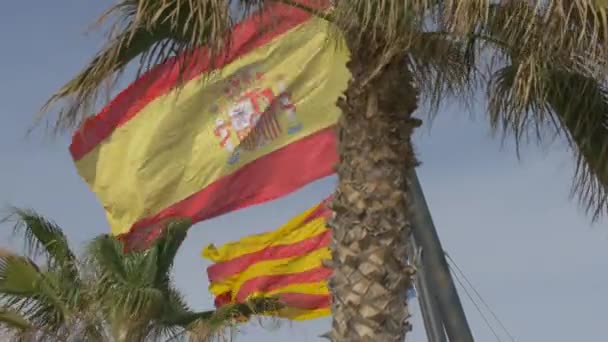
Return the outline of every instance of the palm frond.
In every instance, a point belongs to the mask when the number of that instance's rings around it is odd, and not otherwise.
[[[161,237],[147,250],[124,254],[120,241],[106,234],[97,238],[88,246],[89,263],[93,265],[97,277],[102,280],[98,285],[98,293],[109,316],[134,316],[140,319],[156,320],[186,313],[188,308],[178,292],[172,287],[170,273],[173,262],[178,249],[185,238],[187,230],[191,224],[189,220],[177,220],[169,224],[167,229]],[[151,334],[165,334],[164,329],[170,329],[169,325],[159,330],[150,331]]]
[[[164,342],[173,341],[184,341],[184,338],[187,333],[186,329],[182,327],[170,325],[171,326],[166,326],[158,322],[154,322],[150,327],[145,337],[145,341],[160,341]]]
[[[189,333],[191,341],[208,341],[213,339],[214,337],[226,335],[226,331],[238,324],[249,320],[253,315],[271,314],[280,310],[283,306],[276,298],[270,297],[257,297],[243,303],[234,303],[223,306],[215,311],[193,312],[189,312],[179,316],[172,317],[170,321],[164,322],[169,325],[175,325],[185,327]]]
[[[501,42],[520,54],[526,55],[530,52],[555,58],[561,56],[584,55],[585,59],[605,64],[608,51],[608,46],[601,37],[607,26],[603,25],[580,25],[581,20],[586,22],[596,15],[602,16],[607,10],[593,1],[579,0],[553,0],[544,2],[504,1],[490,5],[488,13],[488,19],[482,28],[482,32],[489,32],[494,37],[499,37]]]
[[[224,326],[218,327],[211,327],[205,320],[197,320],[186,328],[180,335],[186,337],[185,341],[193,342],[228,341],[232,341],[232,334],[234,330],[234,323],[228,323]],[[177,335],[173,339],[177,341]]]
[[[34,325],[38,327],[44,327],[49,329],[49,331],[59,329],[65,320],[66,316],[66,308],[62,300],[61,296],[57,291],[54,285],[53,278],[51,273],[44,274],[39,269],[30,259],[18,256],[6,256],[0,258],[0,300],[5,308],[14,310],[24,317]]]
[[[158,303],[162,308],[153,312],[148,311],[144,312],[145,318],[144,322],[147,322],[145,330],[146,340],[155,341],[163,341],[172,340],[186,335],[190,323],[199,318],[196,314],[193,315],[179,292],[174,287],[168,286],[170,288],[158,289],[159,293],[162,293],[162,298],[158,298]]]
[[[275,297],[254,297],[243,303],[232,303],[222,306],[209,317],[207,319],[208,324],[213,327],[225,325],[228,322],[232,320],[248,320],[254,315],[261,315],[259,314],[271,315],[285,306]]]
[[[586,2],[579,1],[565,0],[556,6],[558,11],[560,11],[571,18],[567,23],[570,25],[569,29],[581,36],[588,36],[585,38],[600,42],[600,47],[605,48],[608,36],[608,2],[604,0],[584,1]],[[592,50],[597,47],[591,46]]]
[[[17,312],[11,309],[1,308],[0,306],[0,325],[4,324],[6,326],[15,329],[22,330],[26,330],[32,327],[31,323],[24,317]]]
[[[116,80],[125,70],[128,64],[140,57],[139,74],[158,64],[166,61],[173,56],[180,55],[184,57],[178,61],[184,73],[187,66],[203,56],[191,53],[196,47],[208,46],[208,56],[213,60],[220,55],[223,47],[228,43],[227,34],[233,25],[230,13],[228,0],[193,1],[189,0],[122,0],[101,17],[102,22],[109,18],[115,18],[115,22],[111,25],[107,43],[90,63],[75,77],[50,98],[42,109],[41,113],[50,112],[55,104],[61,103],[58,110],[56,128],[60,130],[72,128],[80,124],[82,120],[94,112],[104,89],[111,90]]]
[[[412,37],[420,31],[431,10],[435,5],[435,1],[420,0],[404,1],[378,0],[379,1],[356,0],[354,1],[334,1],[331,11],[331,21],[341,34],[345,37],[351,51],[376,51],[377,56],[383,56],[390,59],[400,52],[407,50],[412,41]]]
[[[102,334],[101,322],[90,300],[86,281],[74,282],[62,272],[56,269],[42,270],[30,259],[8,252],[0,254],[0,305],[4,309],[17,314],[28,322],[30,328],[15,334],[15,342],[21,338],[23,341],[46,340],[61,340],[70,341],[75,336],[93,341],[103,341]]]
[[[569,138],[577,158],[576,178],[573,187],[573,193],[577,195],[589,213],[596,219],[608,212],[608,89],[599,82],[589,77],[574,73],[557,71],[551,74],[550,84],[553,86],[548,96],[547,101],[558,118],[565,136]]]
[[[190,219],[179,219],[169,223],[163,234],[155,243],[154,248],[158,249],[157,270],[157,278],[155,282],[157,284],[164,284],[169,282],[171,271],[178,251],[186,237],[188,229],[190,228],[192,224]]]
[[[421,0],[398,1],[392,0],[361,0],[359,1],[333,1],[335,5],[331,13],[332,20],[347,37],[353,50],[358,47],[369,48],[370,43],[386,48],[408,44],[407,40],[429,24],[440,30],[456,35],[464,36],[489,26],[505,32],[506,42],[511,45],[520,44],[548,50],[577,51],[586,51],[590,45],[598,48],[590,56],[606,56],[606,47],[601,38],[606,29],[605,22],[606,6],[593,1],[579,0],[554,0],[538,2],[474,0],[470,1],[452,0],[443,1]],[[552,34],[538,35],[549,31]]]
[[[120,242],[111,236],[105,234],[97,237],[90,242],[87,246],[87,263],[91,265],[96,277],[102,279],[101,283],[106,285],[106,277],[111,277],[116,280],[126,282],[127,280],[127,272],[124,265],[124,256]]]
[[[577,159],[577,165],[573,191],[595,220],[608,212],[608,130],[607,126],[608,114],[608,90],[603,82],[584,75],[566,70],[552,69],[545,65],[537,66],[539,75],[531,85],[526,76],[526,71],[531,65],[510,64],[496,72],[490,91],[490,115],[492,126],[508,134],[513,134],[517,141],[533,138],[541,142],[548,140],[547,132],[566,137],[570,143]]]
[[[159,316],[164,304],[164,293],[158,289],[150,287],[132,288],[134,287],[115,287],[116,293],[120,293],[121,297],[116,299],[113,303],[113,309],[117,312],[126,313],[128,314],[123,317],[135,320],[146,318],[149,319]]]
[[[172,246],[178,247],[183,237],[177,238],[178,242],[172,240],[176,235],[166,234],[156,244],[147,250],[124,254],[121,242],[110,236],[104,235],[95,239],[88,247],[89,264],[93,266],[94,272],[101,281],[96,283],[97,295],[103,312],[111,326],[121,326],[128,325],[127,330],[138,331],[138,335],[147,336],[153,340],[180,331],[180,328],[162,323],[164,318],[182,314],[188,310],[183,300],[177,291],[171,287],[169,275],[165,273],[165,277],[159,277],[159,270],[163,252],[168,254],[175,253],[170,251]]]
[[[60,131],[76,127],[88,116],[95,112],[100,102],[108,102],[111,96],[117,80],[130,62],[141,56],[142,61],[147,57],[142,55],[157,43],[158,47],[158,53],[155,57],[159,60],[169,57],[168,44],[162,44],[164,38],[160,36],[155,36],[150,32],[142,29],[132,33],[123,33],[111,40],[94,58],[84,69],[55,93],[51,97],[41,109],[41,113],[50,112],[56,104],[62,103],[57,113],[55,130]],[[153,60],[143,61],[142,66],[148,66]]]
[[[65,272],[65,276],[70,278],[71,281],[76,281],[78,277],[77,260],[74,254],[71,250],[66,236],[58,225],[32,210],[16,208],[12,208],[9,215],[2,222],[11,222],[15,225],[13,229],[14,233],[23,236],[25,242],[26,252],[30,256],[35,257],[43,253],[51,267],[59,266]]]
[[[447,34],[440,32],[423,32],[416,36],[408,51],[411,63],[411,69],[415,78],[415,82],[420,88],[421,99],[430,104],[430,115],[436,113],[441,102],[448,98],[457,98],[465,101],[471,98],[476,85],[475,59],[473,47],[474,45],[471,41],[454,38]]]

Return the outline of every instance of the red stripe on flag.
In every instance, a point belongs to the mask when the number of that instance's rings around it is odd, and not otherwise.
[[[210,282],[218,282],[244,271],[252,265],[259,262],[288,258],[306,254],[320,248],[329,246],[331,235],[329,230],[317,235],[295,243],[283,245],[270,246],[259,251],[243,255],[233,259],[212,265],[207,269],[208,277]]]
[[[203,47],[193,53],[200,57],[189,59],[197,61],[184,69],[180,63],[183,57],[177,56],[150,70],[120,93],[96,115],[88,118],[80,129],[74,133],[71,144],[69,148],[74,160],[79,160],[104,140],[109,137],[116,128],[121,126],[137,115],[143,108],[156,99],[174,89],[180,79],[180,71],[184,72],[181,81],[188,81],[213,68],[218,69],[240,57],[268,43],[279,36],[309,19],[312,14],[291,6],[280,4],[273,4],[268,6],[263,16],[254,15],[235,26],[231,34],[232,43],[228,52],[212,64],[209,58],[207,48]]]
[[[243,302],[252,294],[257,292],[261,293],[265,293],[285,287],[289,285],[298,284],[307,284],[320,282],[326,280],[332,273],[331,269],[323,267],[319,267],[306,271],[297,273],[261,276],[253,278],[247,281],[240,287],[236,297],[236,302]]]
[[[325,308],[329,307],[331,304],[331,295],[320,295],[297,293],[283,293],[279,295],[279,301],[288,307],[289,307],[307,310],[311,310]]]
[[[259,158],[244,166],[235,172],[220,179],[198,192],[150,217],[141,220],[134,224],[130,231],[117,237],[123,241],[126,251],[146,248],[158,237],[166,225],[162,223],[171,218],[191,218],[194,223],[215,217],[229,212],[276,199],[292,192],[313,181],[333,174],[335,165],[338,161],[335,133],[332,126],[297,141],[269,154]]]
[[[329,307],[331,304],[331,295],[321,295],[298,293],[284,293],[278,295],[278,300],[289,307],[307,310],[311,310],[325,308]],[[217,309],[227,304],[231,303],[229,292],[216,296],[215,301],[214,300]]]
[[[318,218],[323,218],[326,220],[330,218],[332,214],[332,211],[328,208],[328,204],[331,199],[334,196],[330,196],[324,200],[305,218],[301,224],[303,225],[308,223]]]
[[[215,297],[214,304],[216,308],[218,308],[230,303],[231,301],[231,292],[229,291],[227,292],[225,292]]]

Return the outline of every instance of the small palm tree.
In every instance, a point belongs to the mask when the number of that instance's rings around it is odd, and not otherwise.
[[[108,235],[98,237],[88,246],[87,255],[91,277],[96,283],[95,289],[102,314],[106,321],[111,322],[108,333],[116,341],[135,341],[158,340],[177,335],[199,320],[208,320],[215,312],[193,312],[186,304],[178,290],[173,286],[170,274],[176,254],[186,235],[186,229],[191,225],[187,222],[172,225],[171,229],[147,251],[125,255],[120,242]]]
[[[256,299],[244,304],[234,304],[217,311],[194,312],[188,307],[180,293],[174,286],[170,275],[177,251],[186,237],[187,230],[191,224],[187,221],[175,221],[151,248],[141,252],[124,254],[122,243],[108,235],[99,236],[90,243],[87,253],[93,276],[97,284],[95,288],[105,319],[110,322],[111,334],[115,341],[140,341],[157,340],[174,336],[187,332],[192,340],[204,340],[221,330],[235,318],[248,317],[258,312],[276,310],[279,306],[270,299]]]
[[[401,341],[408,329],[406,295],[411,273],[405,262],[410,213],[407,177],[417,164],[411,140],[412,132],[422,122],[412,116],[421,100],[428,99],[435,109],[440,101],[452,95],[466,101],[471,98],[471,90],[485,87],[489,114],[493,129],[515,137],[517,142],[528,137],[544,140],[559,135],[567,138],[578,161],[577,176],[574,189],[595,219],[606,211],[608,178],[606,117],[608,101],[605,85],[608,56],[605,34],[608,30],[605,1],[572,0],[528,1],[450,0],[352,0],[316,1],[266,0],[241,0],[242,12],[276,3],[295,7],[327,20],[352,53],[348,67],[352,76],[344,95],[336,102],[342,113],[338,126],[340,164],[337,170],[339,181],[332,207],[336,214],[333,220],[332,266],[334,270],[330,285],[333,296],[333,327],[330,337],[337,341]],[[73,127],[92,111],[103,85],[121,73],[129,62],[142,57],[141,68],[146,69],[173,54],[210,44],[213,54],[219,54],[228,42],[225,38],[233,23],[227,1],[179,0],[123,0],[108,12],[118,20],[108,42],[87,67],[51,98],[49,105],[58,100],[68,100],[59,113],[58,127]]]
[[[89,332],[88,321],[90,297],[78,268],[78,261],[69,247],[67,239],[56,225],[33,212],[28,210],[14,209],[14,214],[9,218],[15,221],[15,231],[25,236],[26,252],[31,258],[11,254],[0,256],[0,299],[4,310],[19,315],[28,326],[22,325],[22,330],[35,330],[26,332],[33,338],[43,338],[55,336],[67,339],[71,334],[72,327],[84,327]],[[33,259],[44,259],[44,266],[38,266]]]
[[[166,340],[178,335],[187,335],[192,340],[207,340],[231,323],[235,316],[249,316],[261,310],[269,310],[273,302],[258,300],[254,302],[231,306],[217,311],[194,312],[187,306],[178,290],[173,286],[170,274],[175,256],[186,235],[189,222],[176,222],[148,251],[123,255],[120,243],[106,234],[95,239],[87,247],[87,257],[79,261],[71,250],[63,232],[56,224],[29,210],[15,209],[11,219],[15,222],[15,231],[25,236],[27,258],[5,251],[0,254],[0,324],[10,328],[16,341],[33,341],[54,339],[64,341],[157,341]],[[43,260],[42,267],[32,260]]]

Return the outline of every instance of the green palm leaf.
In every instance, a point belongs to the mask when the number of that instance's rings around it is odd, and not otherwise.
[[[174,287],[171,281],[171,269],[178,250],[186,235],[187,230],[191,224],[189,220],[177,220],[169,223],[167,229],[148,250],[124,254],[121,243],[111,236],[105,235],[95,238],[87,248],[89,263],[94,268],[93,272],[100,281],[96,285],[103,312],[108,321],[114,322],[115,335],[121,334],[121,331],[132,331],[134,335],[126,336],[133,339],[143,336],[149,339],[156,340],[183,334],[194,326],[205,325],[204,331],[212,335],[222,330],[233,322],[233,318],[223,312],[217,313],[213,311],[196,312],[189,308],[180,294]],[[242,310],[248,310],[242,314],[252,315],[251,307],[239,306]]]
[[[605,6],[595,7],[575,1],[564,1],[547,10],[545,14],[560,10],[569,16],[569,22],[543,16],[543,12],[524,2],[510,2],[491,5],[488,24],[481,31],[481,40],[498,58],[492,61],[490,66],[497,70],[490,75],[488,92],[490,120],[493,128],[514,136],[517,146],[523,140],[533,139],[544,142],[554,139],[557,134],[566,137],[570,143],[577,161],[576,173],[572,189],[594,220],[608,212],[608,161],[605,156],[608,140],[606,117],[608,113],[608,99],[605,86],[606,45],[603,38],[608,26],[601,18],[606,16]],[[594,39],[595,44],[584,48],[578,44]],[[545,32],[562,29],[561,34],[551,36]],[[525,26],[513,24],[524,19],[529,23]]]
[[[162,236],[156,241],[154,249],[158,250],[157,259],[157,277],[154,281],[158,284],[169,282],[170,274],[178,251],[186,237],[188,229],[192,226],[191,219],[180,219],[170,222],[168,225]]]
[[[77,281],[78,275],[77,264],[77,260],[74,254],[71,250],[67,238],[59,226],[32,210],[16,208],[12,208],[11,213],[4,221],[14,223],[14,233],[23,236],[26,246],[26,253],[34,257],[43,254],[51,265],[59,265],[65,273],[64,276],[68,277],[73,281]]]
[[[524,82],[517,79],[524,74],[523,67],[517,64],[513,64],[499,70],[495,74],[490,96],[493,100],[490,107],[491,121],[495,128],[500,128],[506,133],[512,132],[517,140],[532,137],[542,141],[553,137],[546,134],[550,132],[564,136],[570,141],[577,158],[578,164],[573,189],[593,218],[597,218],[608,210],[608,157],[608,129],[606,125],[608,114],[608,90],[599,82],[591,77],[564,70],[541,69],[537,71],[543,77],[537,77],[534,86],[525,91],[526,95],[522,97],[520,85]]]
[[[577,194],[587,209],[595,219],[608,211],[608,89],[592,78],[573,73],[556,71],[551,73],[550,82],[552,86],[549,92],[547,101],[557,116],[565,134],[569,139],[577,158],[578,163],[573,191]]]
[[[19,313],[35,325],[47,327],[51,329],[58,329],[64,323],[66,316],[66,308],[57,289],[58,281],[57,283],[58,276],[51,273],[43,273],[32,261],[27,258],[18,256],[5,256],[0,258],[0,300],[6,309],[11,309]]]
[[[42,254],[51,261],[41,269],[29,258],[16,255],[8,251],[0,250],[0,323],[17,328],[30,327],[35,336],[65,340],[82,337],[92,341],[108,340],[107,333],[122,341],[160,341],[188,333],[193,327],[205,325],[210,336],[219,332],[233,323],[233,317],[221,311],[194,312],[187,304],[173,284],[171,278],[171,270],[178,250],[185,238],[187,230],[191,224],[189,220],[177,220],[168,223],[167,229],[151,248],[146,251],[124,254],[122,244],[114,238],[107,235],[99,236],[88,245],[86,261],[80,264],[69,248],[67,240],[58,226],[32,211],[15,209],[11,220],[15,221],[17,231],[27,237],[27,251],[32,255]],[[78,264],[79,268],[73,268],[79,281],[75,282],[65,275],[63,259],[71,260],[70,264]],[[251,306],[241,306],[243,316],[254,314]]]
[[[32,327],[30,322],[24,317],[17,312],[13,310],[8,309],[0,308],[0,323],[12,328],[20,330],[26,330]]]

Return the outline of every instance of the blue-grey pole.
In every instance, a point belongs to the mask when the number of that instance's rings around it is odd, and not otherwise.
[[[428,283],[428,287],[437,304],[447,336],[450,342],[473,342],[474,340],[446,260],[444,253],[419,181],[414,169],[409,175],[410,185],[410,193],[412,197],[412,232],[418,246],[422,248],[422,266]]]
[[[429,286],[428,275],[423,266],[422,261],[414,257],[416,264],[417,271],[414,279],[416,288],[417,296],[424,324],[428,342],[447,342],[444,327],[442,323],[442,319],[434,297]],[[420,251],[424,253],[417,245],[416,242],[412,235],[411,242],[413,249],[412,257]]]

